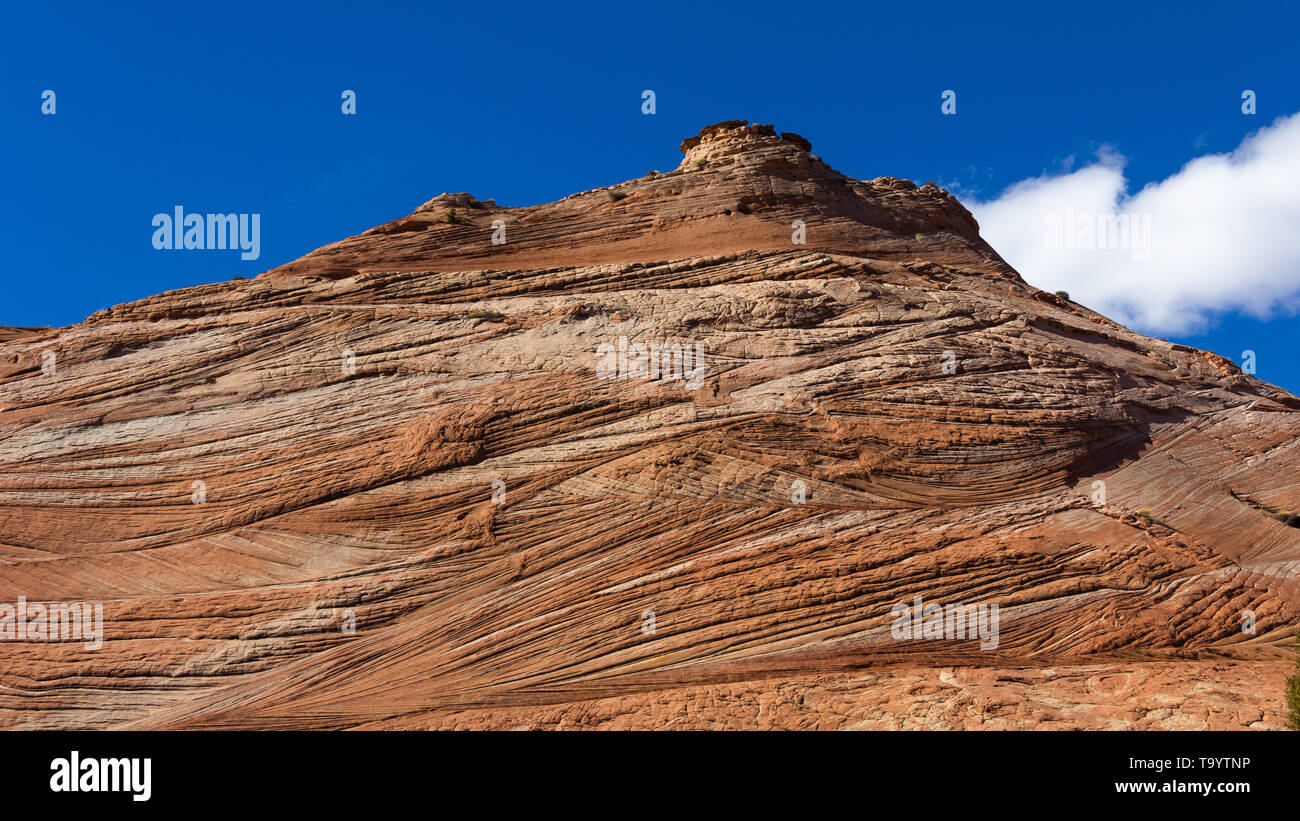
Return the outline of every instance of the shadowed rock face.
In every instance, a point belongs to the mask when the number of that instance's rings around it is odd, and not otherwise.
[[[0,727],[760,727],[1282,727],[1283,646],[1300,618],[1300,532],[1274,516],[1298,508],[1300,401],[1215,355],[1147,338],[1026,283],[979,238],[974,218],[945,191],[896,179],[850,180],[812,156],[804,138],[735,120],[686,140],[681,168],[543,205],[509,209],[462,194],[439,196],[404,218],[324,248],[254,279],[188,288],[108,309],[73,327],[0,333],[0,601],[102,603],[103,647],[22,637],[0,640]],[[924,603],[999,606],[999,640],[895,636],[893,607]],[[640,346],[665,346],[658,379],[636,371]],[[1255,613],[1255,633],[1241,631],[1244,610]]]

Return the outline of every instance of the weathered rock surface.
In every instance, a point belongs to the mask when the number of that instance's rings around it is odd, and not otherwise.
[[[458,193],[253,279],[189,288],[115,307],[65,329],[9,329],[0,335],[0,602],[102,602],[104,645],[91,651],[80,641],[0,640],[0,728],[706,727],[1280,727],[1286,648],[1300,618],[1300,531],[1273,516],[1300,507],[1300,401],[1215,355],[1151,339],[1025,283],[980,237],[973,217],[945,191],[896,179],[849,180],[812,156],[803,137],[731,121],[686,140],[681,168],[530,208],[505,208]],[[891,607],[925,602],[999,605],[1000,641],[894,638]],[[687,344],[704,352],[699,388],[679,379],[600,379],[598,349],[625,344]],[[1242,632],[1242,611],[1254,612],[1255,632]]]

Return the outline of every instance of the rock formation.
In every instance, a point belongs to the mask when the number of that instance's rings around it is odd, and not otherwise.
[[[1300,531],[1277,518],[1300,507],[1300,401],[1213,354],[1148,338],[1026,282],[980,238],[974,217],[944,190],[891,178],[855,181],[832,170],[799,135],[730,120],[685,141],[679,169],[521,209],[447,193],[400,218],[251,279],[186,288],[108,309],[73,327],[0,332],[0,602],[102,604],[102,647],[29,635],[0,640],[0,728],[847,727],[1282,727],[1287,644],[1300,618]],[[996,641],[928,632],[898,637],[899,611],[917,602],[941,606],[998,606]]]

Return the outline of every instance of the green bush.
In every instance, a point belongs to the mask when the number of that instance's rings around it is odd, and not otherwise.
[[[451,224],[460,224],[461,220],[457,213],[455,207],[448,210],[447,218],[447,222]]]
[[[627,197],[626,193],[618,191],[610,191],[608,195],[611,202],[617,202]]]
[[[1296,638],[1297,651],[1296,668],[1296,674],[1288,677],[1286,681],[1286,697],[1288,713],[1288,727],[1293,730],[1300,731],[1300,633],[1297,633]]]
[[[1068,292],[1063,290],[1059,290],[1055,292],[1056,296],[1064,300],[1069,301],[1070,297]]]

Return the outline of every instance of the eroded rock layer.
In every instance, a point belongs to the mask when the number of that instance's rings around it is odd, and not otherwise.
[[[255,728],[600,726],[783,727],[1280,727],[1282,658],[1300,616],[1300,531],[1277,516],[1300,507],[1300,401],[1212,354],[1145,337],[1026,283],[980,239],[974,219],[946,192],[893,179],[849,180],[810,155],[806,139],[732,121],[685,142],[681,168],[541,206],[514,209],[448,194],[399,219],[250,280],[187,288],[110,309],[66,329],[13,329],[0,335],[0,602],[91,602],[103,605],[103,644],[21,637],[0,641],[0,728]],[[895,606],[925,603],[999,606],[997,646],[966,637],[897,636]],[[658,379],[636,369],[638,345],[667,349]],[[679,380],[683,352],[700,370]]]

